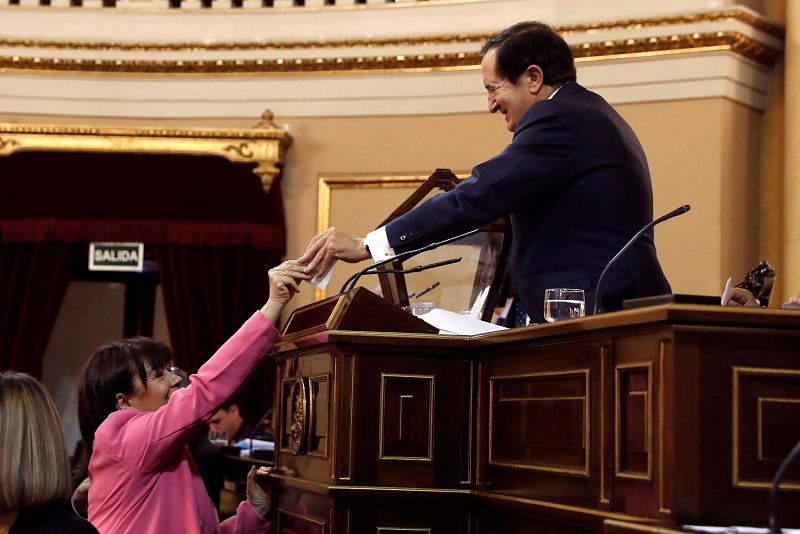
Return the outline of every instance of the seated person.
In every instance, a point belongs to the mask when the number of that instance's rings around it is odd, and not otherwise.
[[[253,430],[252,425],[246,424],[240,406],[240,402],[236,394],[220,406],[220,407],[208,422],[209,430],[223,431],[228,438],[228,444],[233,444],[243,439],[251,437]]]
[[[239,408],[249,404],[241,400],[241,396],[237,393],[230,398],[216,411],[207,424],[202,426],[191,440],[189,444],[189,449],[197,464],[206,489],[215,506],[219,511],[220,495],[223,485],[224,472],[223,465],[223,453],[219,446],[210,442],[208,438],[209,430],[224,431],[230,445],[242,439],[251,438],[272,440],[272,436],[266,436],[258,432],[254,433],[253,426],[246,421],[244,410]]]
[[[746,289],[737,287],[733,287],[731,290],[731,294],[730,299],[726,305],[731,306],[759,307],[760,305],[758,301],[752,293]],[[792,297],[781,306],[785,309],[800,309],[800,291],[798,294]]]

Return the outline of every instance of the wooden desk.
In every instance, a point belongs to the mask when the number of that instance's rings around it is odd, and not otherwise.
[[[302,506],[288,511],[276,506],[277,533],[289,519],[303,522],[311,532],[354,533],[430,532],[495,533],[602,531],[605,520],[667,528],[682,524],[766,524],[768,484],[784,455],[800,437],[800,314],[786,311],[678,305],[664,305],[472,337],[345,331],[317,331],[307,336],[289,336],[277,346],[276,465],[289,471],[274,477],[284,489],[298,493]],[[782,515],[784,525],[800,526],[800,467],[794,465],[786,478]]]

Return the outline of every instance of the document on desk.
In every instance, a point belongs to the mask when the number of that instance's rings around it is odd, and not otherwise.
[[[436,308],[418,317],[439,329],[441,334],[470,335],[474,335],[507,329],[505,327],[483,321],[478,319],[474,319],[469,316],[446,310]]]

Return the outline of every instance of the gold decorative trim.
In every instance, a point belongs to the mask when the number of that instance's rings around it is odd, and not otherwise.
[[[147,153],[220,156],[234,163],[256,163],[253,173],[260,178],[264,192],[269,193],[284,161],[286,152],[292,140],[289,134],[271,123],[272,113],[266,110],[261,123],[252,129],[190,128],[185,129],[167,128],[140,128],[66,125],[0,124],[0,156],[8,156],[15,152],[39,150],[46,151]]]
[[[328,463],[330,480],[334,481],[338,479],[337,469],[339,468],[337,441],[338,441],[338,434],[337,429],[340,425],[338,420],[339,412],[339,402],[338,398],[340,385],[342,381],[342,366],[341,359],[332,356],[328,353],[328,357],[332,368],[331,373],[332,379],[329,388],[329,403],[330,407],[329,424],[329,454],[331,459]]]
[[[681,24],[704,24],[723,21],[738,21],[761,31],[781,38],[785,37],[785,29],[778,25],[746,12],[738,10],[725,10],[715,12],[697,13],[663,17],[653,17],[584,24],[559,26],[555,28],[560,34],[586,33],[601,31],[639,29],[639,28]]]
[[[256,59],[200,59],[172,60],[56,58],[35,56],[0,56],[0,72],[31,72],[141,74],[191,75],[220,75],[325,74],[420,72],[475,70],[481,65],[481,55],[477,52],[341,57]],[[683,34],[579,43],[571,45],[576,62],[609,60],[716,51],[730,51],[767,66],[774,64],[783,53],[734,30],[717,32]]]
[[[378,175],[374,176],[320,176],[318,183],[317,233],[321,233],[330,227],[331,196],[331,190],[340,189],[371,189],[420,187],[429,176],[415,175]],[[318,288],[314,288],[314,301],[325,299],[327,295],[325,290]]]
[[[658,385],[658,445],[659,449],[658,454],[658,475],[659,479],[658,490],[658,500],[659,512],[667,514],[671,514],[671,509],[665,506],[665,492],[664,485],[667,475],[664,469],[664,450],[666,441],[664,416],[665,410],[665,371],[667,348],[671,341],[662,338],[659,342]]]
[[[429,528],[422,528],[400,527],[385,527],[377,526],[377,534],[390,534],[396,532],[403,532],[423,534],[431,534],[433,529]]]
[[[740,435],[739,421],[740,415],[739,394],[741,377],[745,375],[771,377],[789,377],[800,378],[800,370],[788,369],[746,367],[734,366],[732,370],[732,408],[731,412],[732,418],[732,484],[734,488],[771,489],[771,481],[759,481],[747,480],[740,478],[741,474],[739,469],[740,451],[739,447]],[[800,482],[782,482],[779,488],[785,490],[800,490]],[[758,428],[759,452],[761,449],[761,430]]]
[[[435,375],[399,374],[381,373],[380,398],[379,433],[378,440],[379,446],[378,461],[385,461],[383,460],[429,463],[433,461],[434,447],[434,442],[433,438],[434,432],[435,396]],[[384,417],[386,385],[387,379],[413,379],[421,382],[427,380],[428,393],[430,397],[428,405],[428,433],[427,456],[423,457],[419,456],[410,457],[400,456],[388,456],[384,454]],[[402,419],[399,424],[402,425]]]
[[[292,423],[290,429],[288,448],[292,453],[296,455],[304,452],[304,445],[307,440],[308,426],[308,412],[310,411],[308,390],[305,379],[298,377],[292,381],[291,391],[290,395],[291,399],[290,415]]]
[[[610,497],[607,486],[606,459],[607,455],[606,448],[605,418],[606,414],[605,404],[606,400],[606,370],[609,365],[610,355],[610,350],[609,346],[604,344],[600,348],[600,374],[599,378],[600,400],[599,406],[600,420],[599,428],[600,450],[600,489],[599,502],[602,504],[610,504]]]
[[[316,397],[314,394],[314,384],[326,383],[328,388],[328,414],[326,414],[326,431],[325,438],[326,442],[324,451],[313,451],[309,448],[307,456],[325,459],[329,457],[331,420],[330,411],[331,380],[329,374],[324,373],[319,375],[309,376],[308,381],[309,407],[309,415],[308,436],[309,442],[313,436],[312,432],[317,422],[317,410]]]
[[[388,46],[428,46],[458,43],[484,43],[494,32],[449,34],[436,36],[412,36],[379,38],[328,40],[323,39],[250,42],[224,42],[212,43],[194,42],[172,43],[155,43],[111,41],[59,41],[55,40],[2,38],[0,42],[1,47],[41,48],[68,50],[124,51],[129,52],[191,52],[276,50],[295,49],[372,48]],[[725,10],[716,12],[645,18],[560,26],[553,27],[558,33],[567,35],[616,30],[629,30],[681,24],[705,24],[723,21],[738,21],[770,35],[783,38],[785,34],[784,28],[748,13],[736,10]]]
[[[652,461],[653,447],[652,424],[653,370],[653,362],[632,362],[615,366],[615,410],[615,446],[614,456],[615,462],[615,475],[619,478],[652,481]],[[636,369],[642,369],[647,371],[647,391],[632,392],[632,394],[643,395],[645,399],[645,444],[647,456],[647,472],[620,471],[621,449],[620,442],[622,430],[621,425],[621,408],[620,379],[621,371],[629,371]]]
[[[489,377],[488,452],[488,464],[492,466],[519,469],[530,471],[589,478],[590,474],[591,442],[591,432],[590,401],[591,395],[590,368],[572,370],[552,371],[514,375],[506,375]],[[582,399],[584,406],[584,417],[583,440],[585,446],[584,461],[584,468],[549,467],[540,465],[528,464],[519,464],[507,462],[500,462],[493,459],[494,410],[495,386],[496,382],[528,378],[563,376],[575,376],[579,377],[584,374],[586,396],[582,397],[569,397],[569,399]]]
[[[468,428],[467,444],[466,471],[467,476],[466,480],[461,480],[461,484],[472,484],[473,480],[473,460],[474,456],[473,447],[474,435],[473,422],[475,416],[473,408],[475,401],[475,380],[473,379],[475,374],[475,362],[470,360],[468,363],[468,374],[467,381],[469,389],[468,403],[468,418],[467,422]]]

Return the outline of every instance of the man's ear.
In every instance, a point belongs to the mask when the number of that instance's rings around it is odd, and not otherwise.
[[[525,72],[525,81],[528,85],[530,92],[535,95],[540,92],[544,84],[544,75],[542,69],[536,64],[528,66]]]
[[[117,393],[115,397],[115,403],[118,410],[120,410],[132,407],[127,396],[121,393]]]
[[[231,414],[235,416],[239,416],[240,414],[239,406],[236,404],[232,404],[227,411]]]

